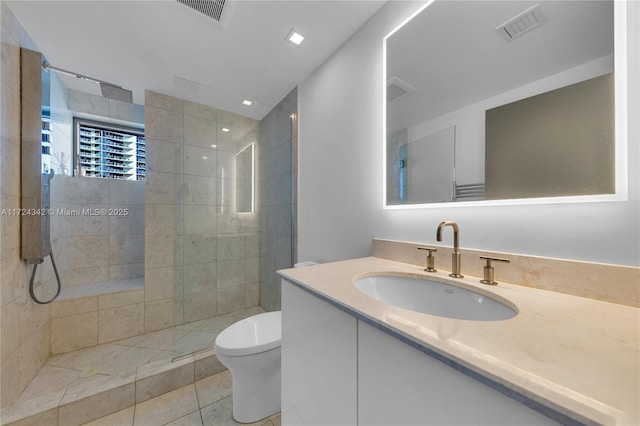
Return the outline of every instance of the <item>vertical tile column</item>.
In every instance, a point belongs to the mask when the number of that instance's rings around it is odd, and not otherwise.
[[[184,207],[183,176],[184,118],[184,101],[148,91],[145,94],[145,124],[147,171],[145,185],[145,333],[181,324],[183,320],[184,250]]]
[[[217,269],[216,212],[217,188],[217,109],[185,101],[184,131],[184,219],[184,322],[190,322],[214,316],[217,312]]]
[[[12,404],[46,361],[49,355],[49,306],[38,305],[31,301],[28,290],[31,267],[20,259],[20,216],[8,212],[21,207],[20,176],[21,141],[20,128],[21,124],[20,107],[20,45],[35,50],[34,45],[4,1],[0,1],[0,47],[1,51],[0,74],[0,210],[5,209],[5,214],[0,215],[0,339],[2,343],[0,347],[0,401],[3,406]],[[43,286],[42,276],[39,272],[36,282],[39,292]]]

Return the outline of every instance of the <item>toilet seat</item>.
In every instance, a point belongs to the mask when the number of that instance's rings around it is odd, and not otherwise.
[[[216,353],[221,355],[230,356],[243,356],[256,354],[276,348],[281,345],[281,311],[276,311],[255,315],[237,322],[224,330],[218,335],[215,341]]]

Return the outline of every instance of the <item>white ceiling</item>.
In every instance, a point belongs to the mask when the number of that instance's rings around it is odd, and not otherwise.
[[[119,85],[133,91],[134,103],[144,104],[144,90],[148,89],[209,105],[259,120],[298,84],[303,81],[318,67],[385,3],[379,0],[333,1],[293,0],[283,1],[261,0],[232,0],[224,27],[212,19],[174,0],[114,1],[86,0],[82,1],[13,1],[7,3],[51,65]],[[63,78],[69,88],[100,95],[97,84],[69,77]],[[298,48],[284,38],[294,26],[306,38]],[[255,103],[249,108],[241,104],[245,98]]]

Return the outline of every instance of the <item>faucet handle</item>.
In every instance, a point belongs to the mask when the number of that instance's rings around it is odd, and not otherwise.
[[[484,256],[480,256],[481,259],[486,260],[486,264],[484,267],[484,279],[480,280],[481,283],[491,285],[497,285],[498,283],[494,278],[494,269],[491,263],[492,261],[496,261],[508,263],[510,262],[508,259]]]
[[[428,251],[427,260],[427,266],[424,270],[427,272],[435,272],[437,271],[434,266],[434,261],[435,259],[432,253],[437,251],[437,248],[427,247],[419,247],[416,249],[421,250],[426,250]]]

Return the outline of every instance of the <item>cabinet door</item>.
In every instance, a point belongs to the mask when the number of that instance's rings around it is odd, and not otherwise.
[[[359,403],[359,425],[366,425],[534,425],[557,425],[558,423],[518,402],[383,332],[359,320],[358,329]]]
[[[357,425],[357,320],[343,311],[329,304],[288,282],[283,279],[282,284],[282,424],[287,425]]]

